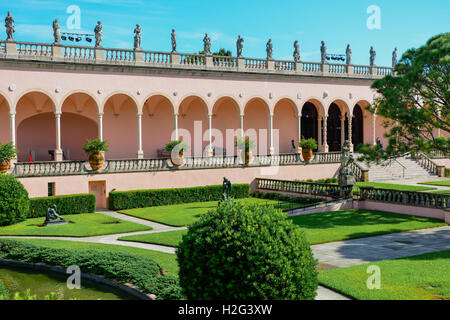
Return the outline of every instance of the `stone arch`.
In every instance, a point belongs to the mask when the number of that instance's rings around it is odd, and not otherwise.
[[[53,98],[49,95],[41,90],[30,90],[20,96],[16,103],[15,107],[16,143],[18,151],[18,161],[22,162],[35,161],[48,161],[52,160],[51,152],[54,152],[56,145],[56,128],[55,111],[58,109]]]
[[[44,90],[37,88],[35,89],[31,89],[24,92],[20,94],[15,103],[10,110],[15,112],[18,104],[23,98],[31,94],[35,93],[39,93],[46,96],[52,102],[53,106],[53,112],[55,112],[59,111],[58,108],[59,105],[58,104],[56,101],[56,100],[51,94]]]
[[[319,120],[324,114],[324,108],[321,102],[316,98],[308,98],[302,107],[301,112],[302,117],[301,120],[301,138],[307,139],[312,138],[317,141],[320,149],[321,138],[322,134],[322,123],[319,128]]]
[[[204,137],[208,129],[208,115],[210,114],[208,105],[205,99],[197,95],[188,95],[181,100],[178,107],[179,136],[189,145],[189,153],[194,156],[201,157],[204,153],[204,149],[210,143]],[[190,137],[186,136],[188,132]]]
[[[103,114],[103,134],[104,140],[108,141],[109,146],[109,150],[106,154],[107,158],[112,159],[133,159],[137,157],[138,145],[137,112],[139,112],[138,104],[134,98],[126,93],[118,92],[109,96],[105,101],[102,108]]]
[[[237,101],[233,97],[227,96],[222,96],[216,100],[213,106],[212,111],[213,144],[213,148],[216,155],[231,155],[236,153],[235,145],[235,138],[240,136],[239,132],[240,128],[240,119],[241,109]]]
[[[278,142],[275,138],[277,134],[274,134],[274,142],[275,150],[278,149],[279,153],[284,154],[291,153],[292,149],[292,140],[297,147],[298,141],[298,109],[295,103],[292,99],[288,98],[282,98],[275,104],[274,109],[273,127],[274,131],[278,129]]]
[[[86,92],[73,92],[64,98],[61,107],[61,148],[63,152],[63,159],[68,160],[87,160],[87,156],[83,150],[83,146],[87,139],[94,139],[98,137],[98,119],[99,107],[98,103],[93,96]]]
[[[332,102],[328,108],[327,117],[327,144],[329,147],[329,151],[333,152],[341,150],[342,140],[342,125],[341,118],[343,117],[343,113],[341,109],[336,102]]]
[[[257,149],[258,154],[268,154],[270,146],[269,137],[269,125],[270,109],[269,105],[264,98],[258,97],[253,97],[246,102],[244,110],[244,134],[249,137],[256,142],[257,146],[256,151]]]
[[[78,90],[67,93],[62,99],[61,102],[61,110],[62,108],[62,107],[66,101],[66,100],[75,95],[83,95],[88,97],[92,99],[92,100],[95,104],[96,110],[97,113],[101,113],[102,109],[101,108],[101,104],[95,96],[91,93],[87,91],[83,90]]]
[[[100,110],[101,112],[105,112],[104,109],[106,105],[110,100],[112,98],[118,96],[124,96],[132,100],[136,109],[136,114],[140,112],[139,104],[135,97],[129,93],[124,91],[116,91],[114,92],[113,92],[106,97],[103,102]]]
[[[171,140],[174,129],[174,117],[175,107],[172,101],[167,96],[158,94],[153,94],[146,99],[142,108],[142,126],[143,146],[143,150],[147,158],[156,158],[159,154],[158,150],[163,151],[167,143]]]

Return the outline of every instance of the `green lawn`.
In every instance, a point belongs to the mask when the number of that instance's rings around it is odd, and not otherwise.
[[[4,227],[0,227],[0,236],[56,236],[79,237],[85,237],[120,233],[124,233],[140,231],[147,231],[152,229],[152,228],[142,225],[117,219],[98,213],[90,214],[66,215],[64,217],[70,224],[40,227],[46,219],[44,218],[33,218],[14,225]]]
[[[200,218],[201,215],[213,209],[216,209],[218,205],[217,201],[193,203],[165,206],[133,209],[119,211],[120,213],[167,225],[178,227],[184,227],[190,225]],[[278,201],[254,198],[237,199],[236,202],[243,202],[247,204],[271,204],[275,206],[282,204],[281,209],[286,209],[293,204]],[[305,205],[299,203],[297,207],[303,206]]]
[[[450,187],[450,179],[448,180],[441,181],[427,182],[420,183],[418,184],[424,185],[439,186]]]
[[[391,233],[445,226],[444,222],[434,219],[367,210],[347,210],[292,217],[293,222],[305,230],[308,241],[312,244],[318,244],[355,238],[359,238]],[[181,240],[183,235],[188,231],[185,230],[161,233],[123,237],[118,240],[156,244],[176,247]]]
[[[175,276],[178,276],[178,265],[176,260],[176,256],[172,254],[137,248],[116,245],[102,244],[78,242],[61,240],[33,239],[12,239],[12,240],[29,243],[37,246],[41,246],[53,248],[62,248],[75,251],[86,250],[94,250],[109,251],[149,257],[159,264],[164,271]]]
[[[441,194],[446,195],[450,194],[450,190],[442,190],[440,191],[436,191],[430,192],[436,194]]]
[[[354,192],[355,194],[359,194],[359,187],[371,187],[381,189],[387,189],[403,191],[427,191],[436,190],[436,188],[419,186],[416,186],[397,184],[379,183],[373,182],[358,182],[356,187],[354,188]]]
[[[364,300],[450,300],[450,251],[442,251],[433,253],[399,259],[376,262],[368,264],[319,272],[319,282],[328,287],[357,299]],[[367,273],[367,269],[371,264],[380,267],[381,275],[381,290],[368,290],[366,283],[370,274]]]

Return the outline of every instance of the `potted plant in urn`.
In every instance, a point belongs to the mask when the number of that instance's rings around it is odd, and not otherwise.
[[[317,143],[314,138],[306,139],[303,138],[299,143],[300,148],[302,148],[302,154],[304,161],[309,162],[312,158],[313,154],[313,150],[316,150],[318,147]]]
[[[175,167],[179,167],[183,165],[184,161],[184,152],[188,152],[188,145],[181,140],[174,140],[176,141],[171,141],[165,145],[165,151],[171,153],[170,160],[173,166]]]
[[[88,156],[89,158],[89,162],[92,169],[92,170],[97,171],[101,169],[103,165],[104,161],[104,157],[102,153],[102,152],[106,152],[109,151],[108,143],[106,141],[102,141],[99,139],[94,139],[92,140],[86,140],[86,142],[83,148],[83,149]]]
[[[247,166],[252,163],[253,160],[252,155],[252,149],[254,149],[256,145],[257,144],[248,137],[244,138],[246,139],[237,139],[236,144],[238,149],[239,149],[242,162]]]
[[[15,147],[13,146],[12,142],[4,144],[3,145],[0,141],[0,173],[6,173],[10,167],[10,161],[16,157],[17,151]]]

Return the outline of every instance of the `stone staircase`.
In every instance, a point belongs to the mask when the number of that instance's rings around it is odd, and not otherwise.
[[[407,156],[391,160],[379,165],[371,164],[370,168],[364,162],[357,162],[360,166],[369,170],[369,182],[375,182],[393,180],[420,179],[425,179],[432,177],[436,177],[436,175],[424,168],[414,159],[409,156]],[[357,158],[358,154],[354,156]]]

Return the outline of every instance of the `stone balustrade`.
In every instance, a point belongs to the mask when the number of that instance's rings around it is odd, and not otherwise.
[[[18,177],[64,176],[89,174],[93,173],[88,163],[83,161],[64,161],[60,162],[38,162],[26,163],[20,162],[15,164],[11,174]],[[172,170],[176,169],[172,165],[169,159],[159,158],[155,159],[135,159],[113,160],[106,160],[103,169],[97,173],[103,174],[110,173],[137,172],[147,172]],[[243,162],[239,156],[216,156],[203,158],[187,157],[185,158],[183,166],[176,170],[204,169],[225,168],[240,168],[244,166]],[[291,165],[306,165],[299,154],[282,154],[278,155],[255,155],[248,167],[282,166]],[[318,164],[325,163],[340,163],[340,153],[316,153],[314,160],[310,163]]]
[[[352,197],[352,187],[341,187],[337,185],[329,184],[306,182],[291,181],[268,179],[263,179],[259,178],[256,179],[257,185],[257,190],[262,191],[283,192],[290,193],[303,194],[313,196],[329,197],[337,199],[340,198],[348,198]]]
[[[379,189],[368,187],[360,187],[360,200],[363,201],[368,200],[377,202],[381,202],[393,204],[413,206],[429,208],[444,209],[450,208],[450,195],[434,194],[435,193],[415,192],[383,189]]]
[[[0,41],[0,59],[5,58],[17,60],[36,60],[60,62],[69,62],[91,64],[99,63],[117,65],[168,67],[175,67],[211,70],[228,70],[238,72],[264,72],[290,74],[303,74],[323,76],[340,76],[345,75],[360,78],[379,78],[392,74],[392,68],[383,67],[356,66],[341,64],[335,64],[308,62],[299,62],[284,60],[274,60],[251,58],[244,58],[217,56],[208,56],[196,54],[171,53],[165,52],[132,50],[112,48],[99,48],[68,45],[57,45],[41,43],[21,42],[10,42]]]

